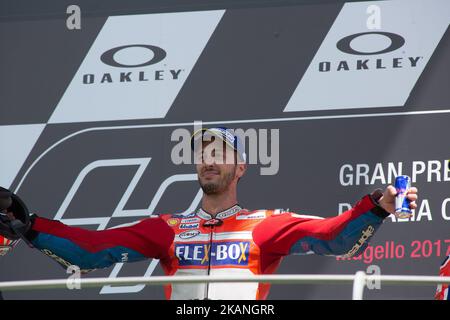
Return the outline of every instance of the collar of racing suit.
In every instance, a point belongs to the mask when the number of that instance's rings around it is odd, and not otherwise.
[[[216,214],[215,218],[218,219],[222,220],[230,217],[243,210],[243,209],[238,203],[230,208],[227,209]],[[205,220],[209,220],[215,217],[201,208],[197,211],[197,216]]]

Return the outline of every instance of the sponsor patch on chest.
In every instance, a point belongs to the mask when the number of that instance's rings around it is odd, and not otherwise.
[[[213,243],[211,244],[207,243],[201,244],[197,243],[177,244],[175,246],[175,256],[177,257],[180,266],[222,266],[226,265],[235,266],[248,266],[250,245],[250,241],[229,241],[227,242]]]
[[[189,230],[191,231],[186,231],[178,235],[179,238],[182,239],[188,239],[193,238],[199,235],[200,233],[200,231],[198,230]]]
[[[179,227],[179,229],[195,229],[199,228],[199,223],[181,223]]]

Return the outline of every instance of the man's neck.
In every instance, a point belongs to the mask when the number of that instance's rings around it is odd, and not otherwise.
[[[215,217],[217,213],[219,213],[237,204],[237,197],[235,192],[223,192],[225,193],[209,195],[204,194],[202,201],[202,209],[208,213],[212,216]]]

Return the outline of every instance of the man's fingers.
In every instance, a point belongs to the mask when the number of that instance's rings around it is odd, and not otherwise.
[[[417,207],[417,206],[416,202],[411,202],[409,206],[411,210],[412,209],[416,209]]]
[[[395,197],[397,193],[396,189],[391,185],[388,185],[385,191],[386,194],[390,196]]]
[[[13,213],[12,212],[8,212],[6,213],[10,220],[15,220],[16,219]]]
[[[418,195],[414,193],[409,193],[408,192],[407,197],[410,201],[414,201],[418,199]]]
[[[2,197],[0,194],[0,210],[9,208],[12,204],[12,200],[11,197]]]
[[[408,189],[408,199],[410,195],[414,198],[409,198],[412,200],[416,200],[417,198],[418,189],[416,187],[412,187]],[[388,185],[386,189],[387,194],[395,197],[397,195],[397,191],[396,190],[392,185]]]
[[[408,191],[408,193],[414,193],[414,194],[418,192],[418,189],[415,187],[411,187]]]

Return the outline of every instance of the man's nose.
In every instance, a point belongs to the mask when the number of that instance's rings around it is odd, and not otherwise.
[[[216,164],[217,159],[211,153],[205,152],[203,155],[203,163],[208,166],[213,166],[211,165]]]

